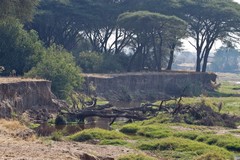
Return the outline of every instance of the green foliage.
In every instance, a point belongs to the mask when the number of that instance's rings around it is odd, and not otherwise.
[[[19,75],[23,75],[24,72],[29,70],[34,64],[34,62],[32,62],[32,57],[39,55],[43,53],[45,49],[43,47],[41,43],[38,39],[38,37],[35,31],[30,31],[28,32],[23,29],[23,25],[17,20],[15,19],[10,18],[0,21],[0,64],[5,67],[5,71],[1,74],[8,75],[12,70],[16,70],[16,74]]]
[[[118,160],[154,160],[156,159],[143,154],[128,154],[130,155],[125,155],[118,158]]]
[[[79,68],[76,65],[72,55],[60,47],[56,46],[53,46],[48,49],[47,48],[47,53],[43,54],[39,63],[34,67],[27,73],[26,74],[27,77],[39,77],[47,79],[52,81],[52,90],[55,95],[60,98],[66,99],[73,90],[77,90],[80,89],[83,79],[80,74],[81,72]]]
[[[123,134],[119,132],[115,131],[109,131],[97,128],[93,128],[95,129],[87,129],[77,133],[70,136],[68,137],[72,140],[81,142],[83,141],[94,140],[98,139],[96,140],[108,140],[123,139],[127,137]]]
[[[5,0],[1,0],[0,5],[0,19],[5,19],[11,17],[17,18],[23,22],[32,20],[35,10],[35,9],[38,4],[39,0]]]
[[[112,55],[104,54],[104,58],[103,63],[102,63],[100,72],[105,73],[110,73],[123,72],[127,70],[128,60],[129,62],[129,56],[127,55],[122,54],[116,55]]]
[[[110,55],[101,53],[85,51],[80,53],[78,59],[77,57],[77,62],[79,66],[83,69],[83,72],[90,73],[101,73],[120,72],[126,70],[127,60],[128,62],[128,56],[120,55]]]
[[[210,67],[209,69],[210,71],[219,72],[238,72],[239,70],[239,63],[240,53],[237,49],[226,47],[221,47],[221,48],[217,50],[214,56],[213,61],[209,67]]]
[[[81,52],[79,55],[78,60],[78,64],[83,70],[83,71],[88,73],[91,72],[99,72],[101,68],[100,68],[103,62],[103,55],[101,53],[93,52]]]

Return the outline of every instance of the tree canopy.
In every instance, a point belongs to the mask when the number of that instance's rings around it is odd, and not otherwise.
[[[212,0],[208,1],[190,0],[181,0],[181,8],[180,13],[183,13],[183,18],[188,22],[188,26],[189,36],[195,40],[195,43],[190,43],[195,47],[197,55],[196,71],[201,71],[205,72],[207,67],[208,57],[214,43],[218,40],[222,40],[231,37],[236,33],[240,31],[240,25],[239,27],[240,19],[240,5],[235,2],[231,0]]]
[[[5,19],[9,17],[13,17],[18,19],[24,22],[32,20],[33,16],[35,12],[36,7],[38,4],[39,0],[1,0],[0,3],[0,19]]]

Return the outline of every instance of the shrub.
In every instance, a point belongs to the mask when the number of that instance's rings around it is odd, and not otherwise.
[[[15,70],[17,75],[23,75],[24,72],[29,71],[34,64],[35,60],[34,62],[32,58],[31,57],[42,54],[45,50],[35,31],[31,31],[27,32],[27,31],[23,29],[23,25],[17,20],[15,19],[10,18],[0,21],[0,65],[5,67],[5,71],[2,72],[2,75],[9,76],[9,75],[12,70]]]
[[[66,99],[70,94],[73,90],[75,90],[80,89],[83,79],[80,74],[80,68],[77,67],[74,61],[73,56],[62,48],[58,46],[51,46],[47,51],[47,53],[44,53],[41,57],[41,58],[40,62],[27,73],[25,75],[28,77],[40,77],[52,81],[52,90],[55,95],[59,98]]]
[[[90,52],[84,51],[86,52],[81,52],[79,55],[78,60],[78,64],[83,70],[83,71],[88,73],[91,72],[99,72],[100,70],[100,68],[103,62],[103,55],[100,53],[94,52]]]

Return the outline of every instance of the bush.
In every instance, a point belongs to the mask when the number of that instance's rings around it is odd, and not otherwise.
[[[40,62],[27,73],[25,75],[28,77],[40,77],[52,81],[52,90],[55,95],[59,98],[66,99],[70,94],[73,90],[75,90],[80,89],[83,79],[80,74],[81,72],[80,68],[77,67],[75,63],[72,55],[64,50],[63,48],[57,46],[53,46],[48,49],[47,48],[47,53],[44,53],[41,57],[41,58]]]
[[[100,70],[100,68],[103,62],[103,57],[101,53],[93,52],[88,52],[84,51],[86,52],[81,52],[79,55],[78,60],[78,64],[83,70],[83,71],[88,73],[91,72],[99,72]]]
[[[12,70],[15,70],[17,75],[23,75],[23,73],[29,71],[32,67],[33,66],[35,61],[33,61],[32,57],[39,55],[41,55],[45,50],[38,38],[37,34],[35,31],[31,31],[27,32],[27,31],[23,29],[23,25],[17,20],[12,18],[0,21],[0,65],[5,67],[5,71],[1,74],[7,76],[8,76]]]
[[[102,73],[121,72],[126,70],[126,68],[128,60],[128,56],[124,55],[114,55],[101,53],[93,52],[88,52],[84,51],[86,52],[81,52],[77,58],[77,64],[82,68],[84,72],[91,73]]]

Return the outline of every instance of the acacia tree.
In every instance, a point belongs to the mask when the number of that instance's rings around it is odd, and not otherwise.
[[[90,50],[101,53],[112,53],[116,54],[120,53],[124,47],[128,42],[128,38],[129,36],[127,32],[123,32],[120,28],[116,28],[116,20],[118,16],[124,9],[125,3],[112,0],[100,0],[96,1],[92,0],[64,0],[60,1],[50,0],[42,0],[39,6],[39,11],[35,18],[33,22],[29,27],[31,29],[37,30],[39,34],[40,39],[44,42],[47,47],[54,43],[62,45],[68,50],[76,52],[81,48],[80,52],[85,49],[86,50]],[[90,44],[86,48],[86,43]],[[84,43],[84,45],[80,44]]]
[[[154,58],[153,58],[155,62],[155,68],[159,71],[161,71],[163,58],[163,52],[164,48],[167,43],[167,41],[170,42],[170,38],[173,41],[170,37],[174,37],[178,35],[170,35],[173,34],[181,25],[181,27],[186,26],[185,22],[182,20],[174,16],[168,16],[157,13],[154,13],[146,11],[139,11],[135,12],[128,12],[124,13],[119,16],[118,21],[119,26],[124,28],[129,31],[134,33],[133,39],[134,37],[137,43],[136,47],[135,52],[133,55],[129,65],[131,66],[133,61],[136,57],[138,55],[142,56],[141,57],[140,61],[142,61],[141,68],[139,69],[143,69],[144,65],[144,60],[146,60],[146,53],[148,53],[152,52]]]
[[[240,4],[236,3],[231,0],[212,0],[208,1],[198,0],[180,0],[182,6],[180,11],[184,14],[183,17],[188,23],[188,28],[189,36],[195,40],[195,43],[190,43],[196,50],[197,57],[196,64],[196,72],[201,72],[199,71],[205,72],[207,67],[208,59],[209,54],[216,40],[222,40],[226,38],[231,37],[237,32],[239,32],[240,14]]]

